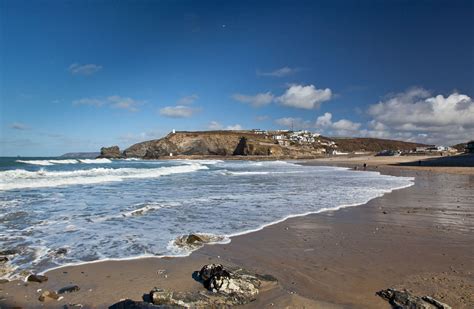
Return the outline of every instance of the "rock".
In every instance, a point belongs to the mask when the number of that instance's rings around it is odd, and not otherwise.
[[[56,292],[52,291],[45,291],[39,296],[38,300],[42,302],[43,302],[49,299],[54,300],[58,300],[60,297]]]
[[[199,272],[200,279],[204,282],[208,281],[210,279],[214,276],[216,275],[230,277],[230,275],[228,271],[223,269],[225,268],[220,264],[207,264],[209,265],[204,265],[200,271]]]
[[[128,299],[126,299],[112,305],[107,308],[112,309],[162,309],[168,309],[175,308],[177,307],[169,306],[156,306],[150,303],[141,301],[135,301]]]
[[[177,301],[173,299],[173,292],[166,291],[162,289],[156,288],[150,292],[149,296],[152,303],[156,305],[173,305]]]
[[[38,275],[32,274],[28,276],[27,279],[28,282],[36,282],[41,283],[46,281],[49,279],[45,276],[41,275]]]
[[[9,261],[8,257],[2,256],[0,258],[0,263],[4,263]]]
[[[196,249],[200,247],[204,244],[206,243],[217,242],[224,240],[224,238],[225,237],[208,234],[191,234],[187,235],[184,235],[177,238],[174,242],[175,245],[179,247],[190,249]]]
[[[58,248],[60,249],[56,250],[55,255],[63,255],[67,254],[68,251],[67,248]]]
[[[212,292],[228,295],[232,295],[238,302],[239,305],[253,300],[258,293],[258,289],[261,283],[257,277],[244,272],[240,269],[232,272],[226,269],[220,264],[210,264],[202,267],[201,271],[199,272],[199,276],[202,281],[205,288]]]
[[[4,250],[0,251],[0,255],[3,256],[14,255],[19,254],[19,250],[13,249],[6,249],[8,250]]]
[[[149,298],[152,303],[160,308],[168,308],[163,306],[170,306],[174,308],[225,308],[248,303],[254,300],[262,281],[268,281],[265,279],[258,279],[257,277],[241,269],[232,270],[226,269],[222,264],[210,264],[203,266],[197,274],[196,280],[202,282],[206,290],[195,292],[172,292],[157,288],[153,289],[149,294]],[[270,278],[274,280],[272,276],[259,276],[262,278]]]
[[[67,309],[82,308],[84,307],[84,305],[77,303],[79,304],[72,303],[68,303],[70,304],[65,304],[63,307],[63,309]]]
[[[118,146],[112,146],[110,147],[102,147],[99,155],[98,158],[121,158],[123,157]]]
[[[64,287],[58,290],[57,293],[58,294],[65,294],[79,291],[80,290],[79,286],[75,285],[71,285]]]
[[[440,302],[431,297],[427,296],[419,297],[406,290],[399,291],[399,290],[388,288],[390,289],[383,290],[376,292],[377,295],[387,300],[391,304],[393,308],[400,309],[451,309],[450,306]]]

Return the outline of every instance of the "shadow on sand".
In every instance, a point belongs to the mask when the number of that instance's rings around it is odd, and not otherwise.
[[[450,156],[445,156],[435,157],[418,161],[398,163],[391,165],[398,166],[421,166],[444,167],[474,167],[474,154],[465,154]]]

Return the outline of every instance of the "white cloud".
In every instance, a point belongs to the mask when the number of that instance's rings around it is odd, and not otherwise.
[[[316,127],[327,127],[331,125],[332,121],[332,114],[327,112],[323,115],[318,117],[316,121]]]
[[[453,125],[468,128],[474,127],[474,101],[468,96],[455,92],[445,98],[443,95],[431,96],[429,92],[421,88],[414,88],[404,93],[398,94],[393,96],[386,101],[382,101],[374,105],[369,108],[369,114],[374,117],[377,121],[391,126],[398,127],[402,130],[424,130],[431,131],[433,127],[440,127]]]
[[[236,124],[234,125],[230,125],[226,127],[226,130],[242,130],[243,128],[240,124]]]
[[[10,128],[17,130],[28,130],[31,128],[25,124],[17,122],[15,122],[10,125]]]
[[[359,129],[361,125],[360,123],[356,123],[346,119],[342,119],[333,123],[332,124],[332,128],[336,130],[343,131],[355,131]]]
[[[84,98],[73,101],[73,105],[86,105],[98,107],[104,106],[108,106],[114,108],[127,110],[131,112],[136,112],[140,109],[137,108],[146,102],[133,99],[129,97],[123,97],[115,95],[114,96],[110,96],[106,98]]]
[[[235,94],[231,97],[235,100],[240,102],[249,104],[255,107],[259,107],[270,104],[273,101],[274,97],[272,93],[270,92],[266,92],[264,93],[259,93],[255,95],[252,96],[240,94]]]
[[[318,89],[313,85],[303,86],[305,85],[291,85],[284,94],[276,99],[281,104],[285,106],[304,109],[312,109],[319,108],[320,104],[331,99],[332,95],[332,91],[328,88],[324,89]]]
[[[191,94],[193,95],[185,96],[181,98],[177,101],[177,105],[188,105],[193,103],[200,97],[196,94]]]
[[[167,106],[159,110],[160,115],[167,117],[174,118],[187,118],[192,117],[192,116],[200,111],[200,109],[192,108],[188,106],[180,105],[176,105],[178,106]]]
[[[211,121],[208,125],[208,129],[211,130],[243,130],[243,128],[240,124],[230,125],[229,125],[225,127],[220,122],[216,121]]]
[[[142,105],[144,103],[143,102],[135,100],[131,98],[127,97],[113,96],[111,96],[107,98],[107,100],[110,104],[111,107],[120,109],[124,109],[129,111],[134,112],[138,111],[138,106]]]
[[[385,100],[370,106],[367,113],[374,118],[367,126],[373,130],[366,132],[368,134],[383,134],[393,136],[403,136],[415,141],[423,142],[433,144],[453,144],[471,139],[474,134],[474,101],[469,96],[455,92],[447,96],[439,95],[434,96],[428,91],[422,88],[413,88],[404,92],[388,96]]]
[[[317,128],[325,130],[331,135],[342,136],[351,136],[359,134],[358,130],[361,126],[361,124],[347,119],[341,119],[337,121],[333,122],[331,113],[325,113],[324,115],[320,116],[316,119],[315,126]]]
[[[101,70],[102,66],[94,64],[83,64],[83,65],[76,63],[74,63],[69,66],[68,70],[69,70],[71,74],[76,75],[91,75]]]
[[[256,74],[259,76],[276,77],[282,77],[290,75],[298,71],[297,69],[288,67],[287,68],[286,66],[279,69],[273,70],[275,71],[266,72],[262,72],[258,70],[257,70]]]

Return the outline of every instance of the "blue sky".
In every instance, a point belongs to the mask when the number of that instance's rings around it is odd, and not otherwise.
[[[440,144],[454,144],[474,137],[474,26],[473,1],[147,1],[0,1],[0,155],[56,155],[72,151],[97,151],[101,146],[118,144],[123,148],[139,141],[160,137],[172,130],[243,129],[259,128],[268,129],[286,128],[291,125],[333,136],[365,136],[400,139]]]

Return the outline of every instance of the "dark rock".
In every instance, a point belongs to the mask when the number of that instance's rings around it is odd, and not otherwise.
[[[391,304],[393,308],[400,309],[450,309],[452,308],[448,305],[440,302],[431,297],[427,296],[419,297],[406,290],[399,291],[399,290],[388,288],[390,289],[383,290],[376,292],[377,295],[387,300]]]
[[[202,281],[205,282],[212,278],[212,277],[217,275],[221,276],[230,277],[230,273],[226,270],[224,269],[223,265],[219,264],[207,264],[209,265],[204,265],[200,271],[199,270],[199,275]]]
[[[112,146],[110,147],[102,147],[99,155],[98,158],[121,158],[123,157],[118,146]]]
[[[203,283],[206,290],[195,292],[172,292],[157,288],[153,289],[149,294],[147,298],[155,305],[160,306],[176,306],[176,308],[225,308],[248,303],[254,300],[257,294],[262,281],[268,281],[264,279],[259,279],[255,276],[241,269],[230,270],[219,264],[210,264],[202,267],[200,271],[196,275],[195,279]],[[261,278],[271,279],[275,279],[270,276],[261,276]]]
[[[185,248],[190,249],[196,249],[202,246],[203,244],[208,243],[221,241],[225,238],[221,236],[212,235],[208,234],[191,234],[187,235],[184,235],[177,238],[174,242],[176,246]]]
[[[4,263],[8,261],[9,261],[8,257],[2,256],[0,256],[0,263]]]
[[[81,304],[69,303],[70,304],[65,304],[63,307],[63,309],[69,309],[82,308],[85,306]]]
[[[52,300],[57,300],[59,299],[59,295],[56,292],[52,291],[45,291],[39,296],[38,300],[42,302],[43,302],[49,299]]]
[[[58,255],[63,255],[67,254],[68,250],[65,248],[58,248],[60,249],[56,250],[55,254]]]
[[[36,282],[41,283],[46,281],[49,279],[45,276],[41,275],[38,275],[32,274],[28,276],[27,279],[28,282]]]
[[[71,285],[64,287],[58,290],[57,293],[58,294],[65,294],[79,291],[80,290],[79,286],[75,285]]]
[[[121,301],[112,305],[107,308],[112,309],[158,309],[156,308],[163,309],[172,308],[174,307],[170,307],[156,306],[150,303],[141,301],[135,301],[128,299]]]
[[[4,250],[0,251],[0,255],[2,256],[15,255],[20,253],[19,250],[13,249],[6,249],[8,250]]]

